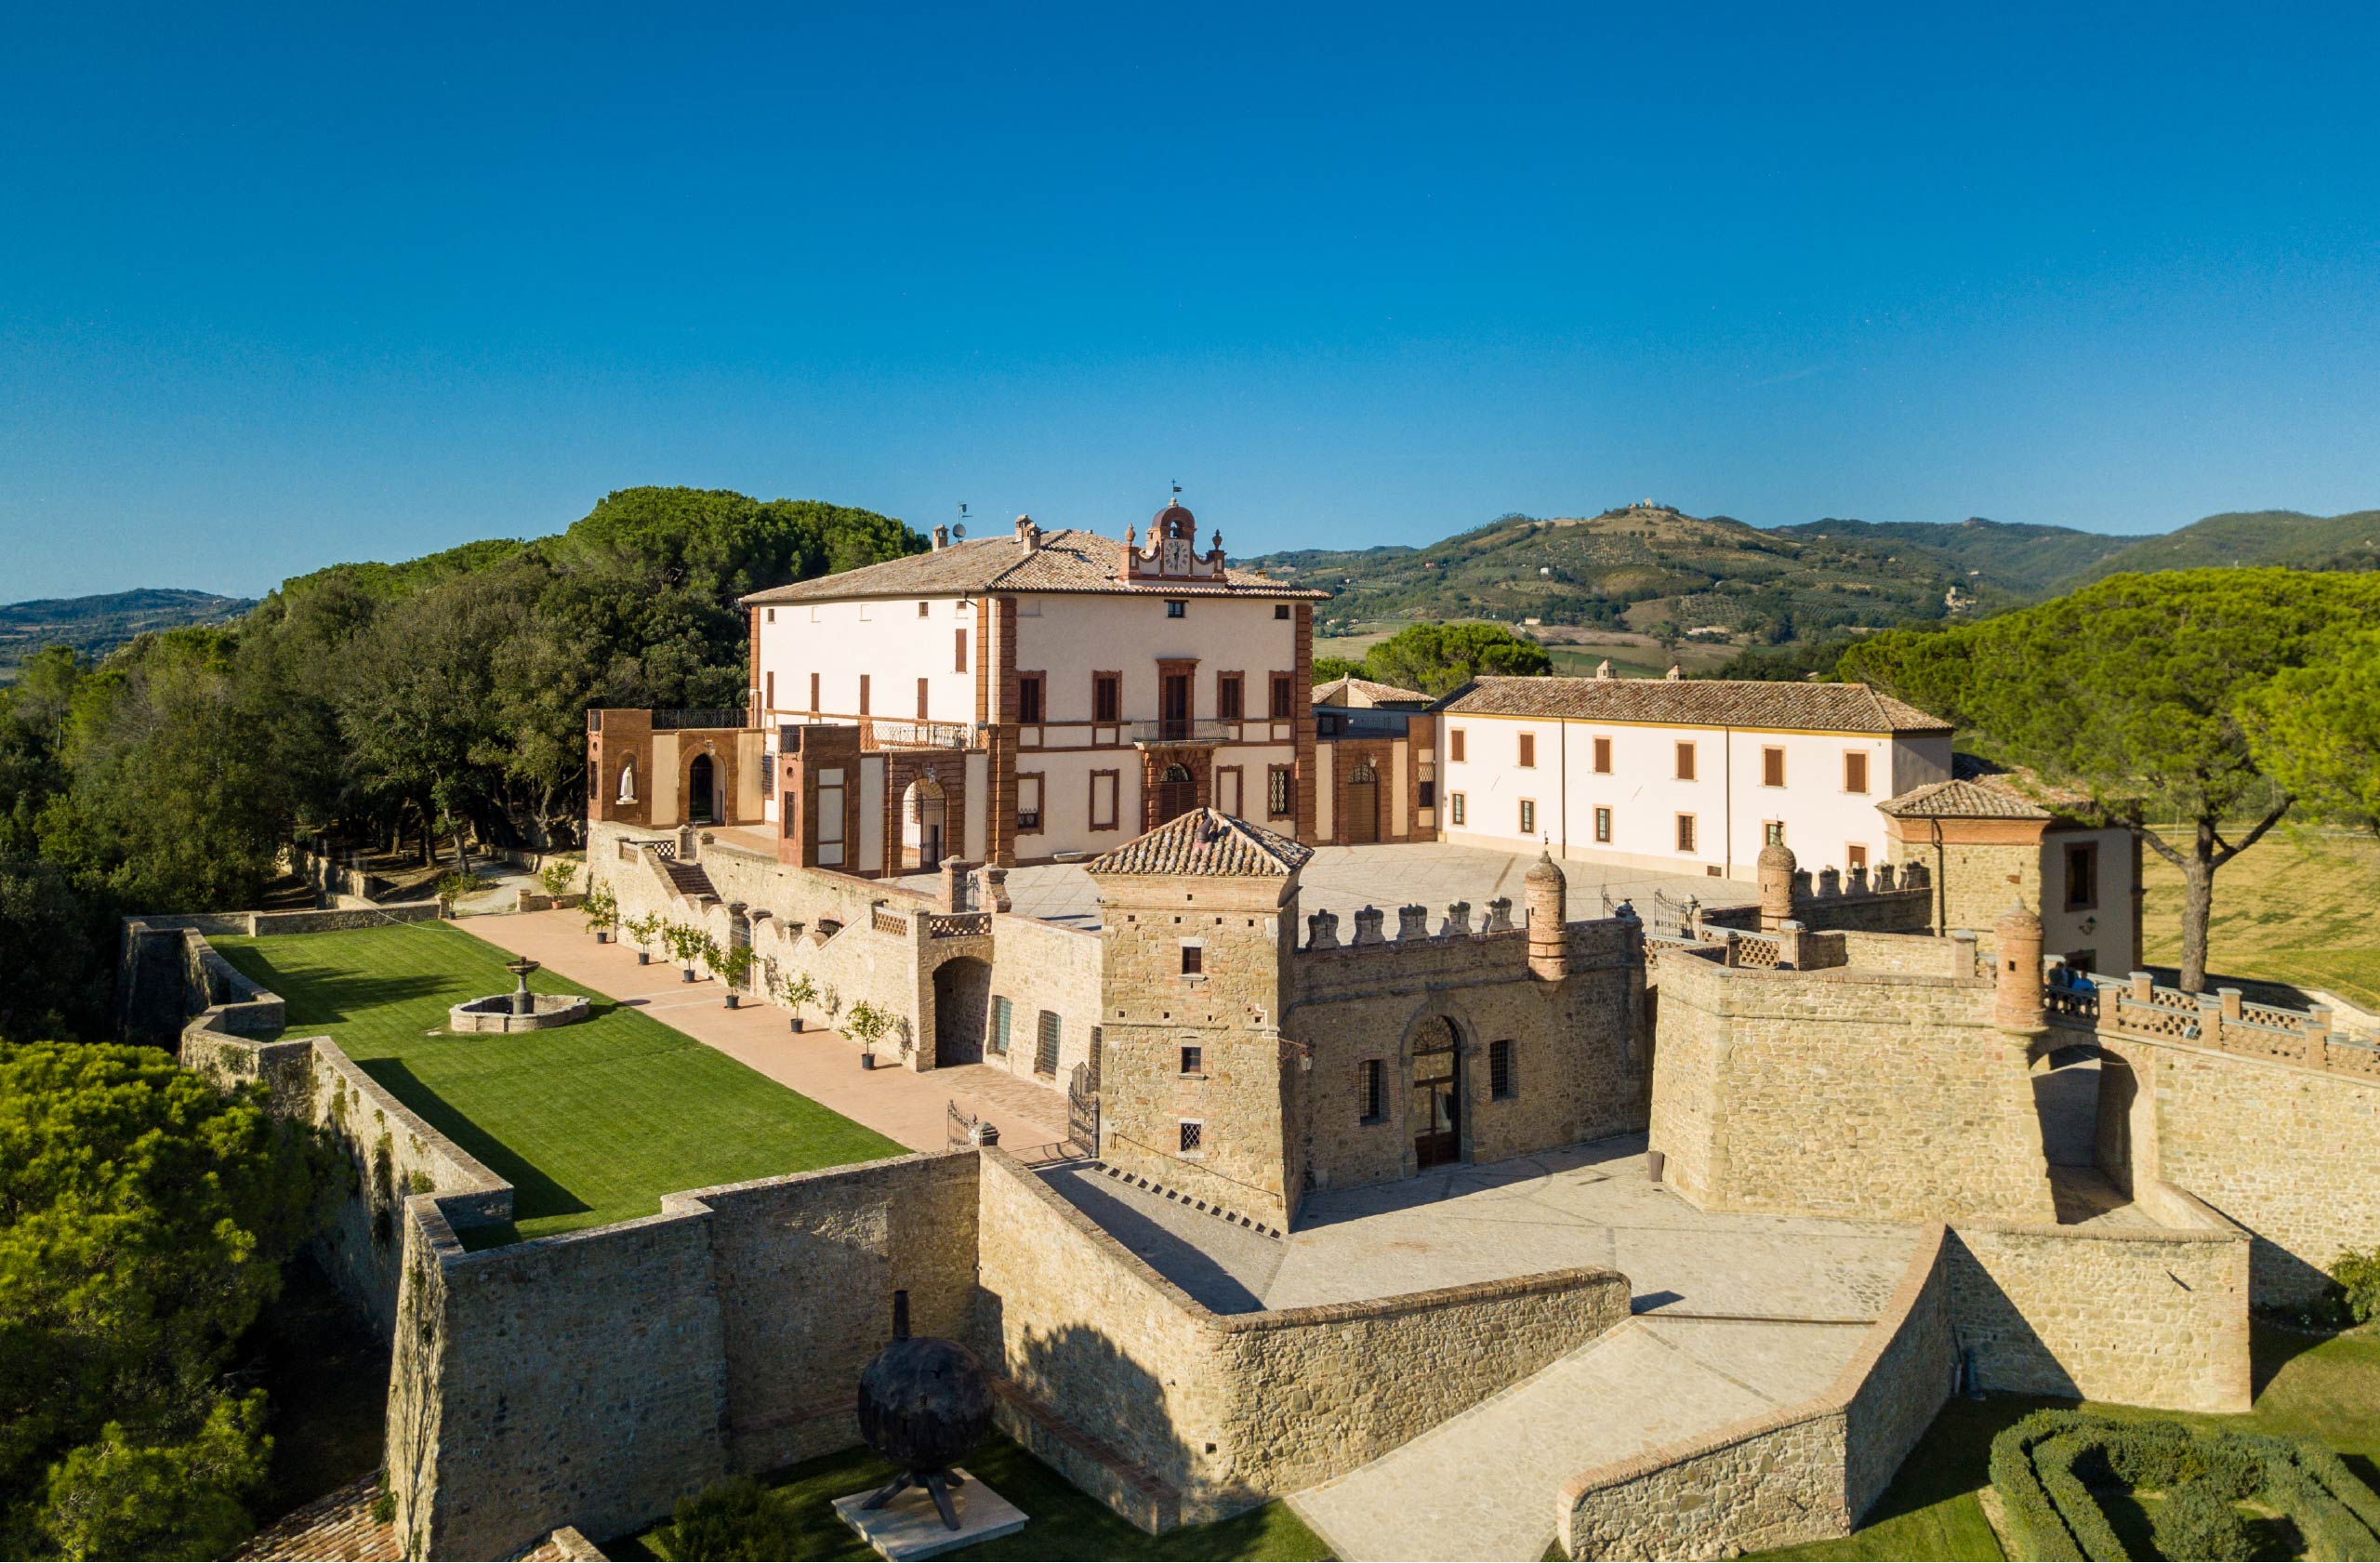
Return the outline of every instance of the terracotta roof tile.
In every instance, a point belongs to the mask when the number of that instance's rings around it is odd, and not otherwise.
[[[2083,794],[2043,782],[2029,770],[2006,769],[1971,754],[1958,753],[1953,756],[1951,779],[1924,786],[1879,803],[1880,811],[1896,817],[1926,818],[1989,818],[2043,820],[2069,818],[2068,807],[2089,801]]]
[[[1028,550],[1012,536],[983,538],[747,594],[740,602],[752,604],[981,593],[988,591],[1133,594],[1152,597],[1244,596],[1270,599],[1325,599],[1328,592],[1287,586],[1262,576],[1227,567],[1221,580],[1170,580],[1127,584],[1118,574],[1121,542],[1085,530],[1063,529],[1043,534],[1039,548]]]
[[[1321,705],[1349,694],[1359,694],[1375,702],[1399,702],[1424,705],[1431,703],[1433,697],[1425,693],[1351,676],[1347,676],[1316,686],[1312,692],[1312,703]]]
[[[1480,678],[1444,708],[1452,713],[1853,733],[1948,733],[1951,725],[1864,684],[1742,681],[1499,676]]]
[[[1190,811],[1084,865],[1090,874],[1284,877],[1311,859],[1312,849],[1289,838],[1208,807]]]

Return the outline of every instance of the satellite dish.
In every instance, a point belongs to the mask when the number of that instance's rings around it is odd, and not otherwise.
[[[953,536],[957,539],[963,540],[966,536],[966,527],[963,522],[953,525]]]

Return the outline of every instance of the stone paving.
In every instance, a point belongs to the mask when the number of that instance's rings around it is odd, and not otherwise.
[[[1302,916],[1328,909],[1339,913],[1342,929],[1352,928],[1354,911],[1369,905],[1387,909],[1409,903],[1430,907],[1434,925],[1448,905],[1461,899],[1472,904],[1474,927],[1485,918],[1486,902],[1500,895],[1512,897],[1518,920],[1521,881],[1536,855],[1424,842],[1319,848],[1301,876],[1300,909]],[[1671,921],[1656,893],[1677,904],[1691,895],[1706,906],[1738,905],[1756,900],[1756,888],[1749,883],[1574,861],[1562,865],[1569,890],[1568,915],[1575,920],[1603,916],[1606,901],[1631,900],[1649,922],[1666,926]],[[1094,883],[1078,864],[1050,864],[1011,869],[1007,882],[1013,912],[1073,927],[1094,929],[1099,925]],[[935,875],[909,875],[895,882],[931,894],[939,883]]]

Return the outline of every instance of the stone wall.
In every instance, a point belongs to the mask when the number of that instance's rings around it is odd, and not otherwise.
[[[1978,1384],[1992,1391],[2079,1397],[2190,1411],[2236,1412],[2250,1410],[2249,1258],[2247,1236],[2176,1190],[2165,1189],[2156,1202],[2162,1216],[2197,1215],[2191,1227],[2161,1230],[2079,1228],[2010,1223],[1961,1221],[1954,1225],[1946,1261],[1960,1343]]]
[[[1852,1530],[1878,1496],[1950,1395],[1955,1369],[1948,1292],[1940,1269],[1945,1239],[1937,1227],[1934,1240],[1924,1245],[1862,1347],[1827,1392],[1814,1399],[1580,1474],[1567,1484],[1557,1502],[1561,1546],[1572,1558],[1711,1557],[1823,1539]]]
[[[1992,1027],[1990,979],[1839,969],[1813,972],[1726,968],[1686,951],[1659,957],[1650,1146],[1669,1158],[1669,1177],[1680,1193],[1702,1208],[1924,1221],[1978,1214],[2054,1220],[2024,1037]]]
[[[909,1290],[916,1330],[969,1338],[973,1334],[977,1157],[921,1156],[669,1195],[657,1216],[474,1252],[456,1239],[443,1198],[417,1195],[404,1205],[404,1268],[390,1409],[390,1468],[400,1534],[414,1556],[504,1556],[563,1523],[601,1535],[632,1528],[667,1513],[676,1500],[733,1471],[763,1471],[855,1442],[853,1393],[860,1368],[890,1337],[892,1291]]]
[[[1171,1285],[1002,1152],[984,1152],[981,1271],[983,1346],[987,1361],[1034,1400],[1056,1408],[1070,1425],[1177,1497],[1176,1511],[1185,1522],[1218,1517],[1356,1468],[1624,1321],[1630,1304],[1627,1279],[1608,1270],[1568,1270],[1356,1304],[1217,1316]]]

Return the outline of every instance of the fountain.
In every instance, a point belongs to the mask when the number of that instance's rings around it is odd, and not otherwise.
[[[541,962],[524,956],[507,963],[504,969],[517,979],[514,992],[477,998],[449,1008],[449,1030],[459,1033],[509,1032],[546,1029],[587,1019],[589,1001],[582,995],[534,995],[528,987],[528,978],[541,968]]]

